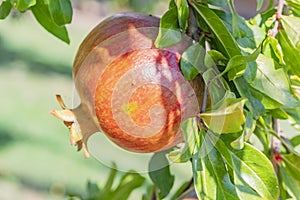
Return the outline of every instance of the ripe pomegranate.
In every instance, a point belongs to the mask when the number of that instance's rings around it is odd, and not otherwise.
[[[159,18],[147,15],[134,13],[123,13],[109,17],[93,29],[84,40],[80,46],[74,62],[73,75],[75,85],[81,99],[81,103],[79,107],[72,109],[66,108],[60,96],[56,95],[63,110],[56,110],[50,111],[53,115],[63,120],[66,126],[70,128],[70,134],[71,144],[77,144],[79,150],[83,148],[87,157],[88,155],[86,144],[89,136],[99,131],[103,133],[117,145],[129,151],[143,153],[160,151],[172,147],[183,140],[180,129],[180,125],[184,120],[197,114],[202,100],[203,82],[200,76],[190,82],[186,81],[182,75],[179,66],[181,55],[192,42],[188,37],[183,36],[181,42],[168,48],[158,49],[153,45],[158,34],[159,28]]]

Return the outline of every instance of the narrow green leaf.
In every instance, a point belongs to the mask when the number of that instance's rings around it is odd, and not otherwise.
[[[258,68],[257,72],[256,79],[250,83],[251,86],[267,96],[281,104],[287,108],[296,107],[300,105],[300,102],[296,100],[291,92],[289,80],[283,68],[275,69],[275,65],[273,59],[267,57],[263,55],[259,55],[257,59],[257,64]]]
[[[71,23],[72,19],[73,10],[72,9],[71,1],[69,0],[50,0],[49,3],[49,7],[50,13],[55,23],[59,26],[63,26],[63,25]]]
[[[103,189],[104,191],[108,191],[112,190],[112,188],[117,172],[116,165],[114,162],[113,165],[110,171],[110,173]]]
[[[245,122],[245,117],[243,113],[243,107],[246,101],[246,99],[242,98],[237,99],[227,98],[218,109],[203,113],[200,114],[201,117],[211,130],[217,133],[233,133],[238,132],[242,130],[242,126]]]
[[[257,118],[265,113],[265,108],[261,102],[256,98],[252,95],[250,86],[243,77],[239,77],[234,80],[235,85],[241,95],[242,96],[247,98],[248,100],[246,103],[246,105],[249,109],[253,115],[253,116],[256,120]]]
[[[289,115],[290,119],[291,120],[293,125],[297,125],[298,124],[299,126],[300,122],[300,107],[296,107],[287,109],[285,107],[284,111]]]
[[[256,11],[260,10],[262,8],[264,1],[265,0],[257,0],[257,6]]]
[[[88,181],[86,188],[87,186],[87,194],[89,199],[93,199],[100,191],[100,189],[98,185],[99,184],[94,183],[90,181]]]
[[[30,7],[35,5],[36,4],[36,0],[10,0],[10,1],[14,8],[18,9],[21,12],[23,12],[29,9]]]
[[[220,154],[213,146],[210,140],[206,137],[205,137],[201,146],[201,153],[194,155],[192,161],[192,165],[194,177],[194,182],[197,195],[200,199],[216,199],[232,200],[239,199],[236,193],[235,188],[231,181],[224,162]]]
[[[235,9],[234,5],[233,0],[228,0],[227,3],[228,6],[231,12],[232,16],[232,24],[231,22],[232,28],[232,32],[234,37],[238,39],[241,38],[242,38],[242,29],[240,29],[239,24],[242,24],[244,21],[238,14]]]
[[[284,161],[286,166],[286,168],[291,177],[292,177],[296,180],[300,182],[300,157],[296,155],[292,154],[285,154],[287,155],[282,155]]]
[[[31,8],[32,12],[34,15],[37,21],[49,32],[58,38],[65,42],[69,44],[70,42],[67,30],[65,26],[58,26],[53,20],[50,14],[49,8],[47,4],[42,0],[37,0],[36,5],[32,7]]]
[[[176,1],[178,12],[178,18],[179,24],[181,28],[183,31],[184,33],[187,28],[188,24],[187,22],[189,14],[189,8],[187,0],[178,0]]]
[[[188,119],[182,123],[181,128],[184,137],[185,143],[185,144],[181,149],[177,149],[173,151],[171,151],[168,155],[169,159],[173,161],[174,162],[185,162],[189,161],[197,148],[196,147],[200,145],[198,129],[196,118],[190,118]]]
[[[282,109],[281,108],[278,108],[274,109],[269,111],[269,112],[273,117],[278,119],[287,120],[289,117],[287,113]]]
[[[279,170],[281,179],[282,180],[283,186],[293,198],[294,199],[298,199],[296,198],[300,197],[300,182],[295,180],[288,172],[283,162],[282,164],[281,162]]]
[[[298,17],[290,16],[286,16],[282,15],[281,18],[283,20],[281,20],[285,31],[290,39],[294,44],[297,49],[300,50],[300,18]]]
[[[175,200],[176,198],[177,200],[179,196],[182,195],[183,191],[184,193],[185,191],[186,190],[189,185],[190,187],[191,182],[190,184],[190,181],[186,181],[188,182],[184,182],[174,193],[170,199]]]
[[[245,142],[249,140],[254,131],[256,127],[256,122],[253,118],[252,114],[246,111],[244,111],[246,114],[246,120],[243,126],[243,129],[241,133],[241,136],[239,137],[235,140],[230,143],[231,147],[235,148],[236,149],[243,149],[244,147]]]
[[[180,62],[180,66],[182,73],[187,80],[191,80],[193,79],[200,73],[202,74],[205,70],[206,72],[206,67],[204,63],[204,59],[206,52],[204,48],[198,43],[195,43],[186,50],[182,55]]]
[[[169,163],[166,157],[166,152],[156,152],[152,157],[149,163],[149,175],[151,179],[154,184],[159,190],[159,194],[160,198],[162,198],[166,197],[169,193],[174,183],[174,176],[170,174]]]
[[[296,147],[299,145],[300,145],[300,135],[296,135],[298,136],[293,137],[290,141],[293,146]]]
[[[155,46],[158,48],[163,48],[171,46],[181,41],[181,34],[179,26],[178,18],[178,14],[177,7],[172,7],[163,15],[160,21],[160,27],[158,35],[155,41]]]
[[[293,12],[294,16],[295,16],[299,17],[300,15],[300,4],[299,0],[286,0],[287,3],[291,11]]]
[[[245,125],[244,128],[243,133],[244,137],[244,141],[248,141],[253,133],[256,127],[256,120],[253,119],[253,115],[251,113],[247,112]]]
[[[222,7],[226,6],[226,1],[222,0],[207,0],[206,2],[209,4],[216,6],[218,6]]]
[[[286,31],[282,30],[280,30],[277,35],[278,40],[282,48],[283,54],[284,55],[283,58],[290,72],[296,75],[300,76],[300,52],[294,45],[287,36]]]
[[[229,167],[233,170],[234,174],[234,182],[238,187],[237,192],[241,199],[249,195],[245,190],[250,192],[249,187],[253,189],[255,193],[251,192],[254,197],[256,192],[262,199],[277,200],[279,195],[278,184],[277,178],[273,167],[269,159],[260,151],[256,149],[252,146],[246,143],[242,150],[238,150],[231,148],[227,148],[225,144],[221,140],[217,140],[216,147],[226,161]],[[212,140],[216,140],[214,138],[210,137]],[[237,184],[242,184],[240,186]]]
[[[8,1],[10,0],[6,0],[2,1],[2,2],[0,6],[0,19],[5,19],[9,14],[12,8],[12,6],[10,2]]]
[[[283,57],[283,53],[280,45],[279,44],[277,39],[271,36],[268,36],[264,41],[262,47],[262,53],[267,56],[274,59],[276,61],[280,64],[282,65],[286,65],[285,64]]]
[[[208,70],[204,72],[202,76],[204,80],[204,81],[208,88],[208,92],[210,96],[210,101],[212,105],[216,105],[219,102],[224,98],[226,93],[226,89],[224,85],[225,79],[223,83],[223,81],[220,77],[220,73],[217,68],[213,67],[214,68],[209,68]]]
[[[193,4],[191,4],[200,17],[202,18],[211,30],[215,36],[218,41],[219,41],[222,47],[224,52],[221,53],[223,53],[227,56],[232,57],[236,55],[241,55],[241,53],[239,49],[232,36],[224,24],[216,14],[209,8],[198,3],[194,2],[191,3]]]

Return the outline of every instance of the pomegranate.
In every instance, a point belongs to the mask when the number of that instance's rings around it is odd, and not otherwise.
[[[147,15],[134,13],[121,13],[108,18],[95,27],[84,40],[80,46],[74,62],[73,77],[77,91],[81,99],[81,104],[77,108],[69,109],[63,103],[61,97],[57,95],[58,100],[63,110],[54,110],[50,112],[63,121],[70,130],[70,136],[71,144],[77,144],[78,150],[83,149],[88,158],[87,141],[89,136],[97,132],[102,132],[111,140],[120,147],[133,152],[146,153],[160,151],[171,147],[182,141],[183,137],[180,130],[180,125],[184,120],[197,114],[202,101],[203,82],[201,76],[196,77],[193,81],[186,81],[182,75],[179,66],[181,55],[192,42],[188,37],[183,36],[181,42],[168,48],[158,49],[153,45],[158,34],[159,28],[159,18]]]

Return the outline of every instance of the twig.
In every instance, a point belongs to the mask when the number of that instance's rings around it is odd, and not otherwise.
[[[278,6],[276,14],[275,12],[276,17],[276,21],[275,21],[273,29],[269,30],[268,34],[272,36],[273,37],[275,37],[277,35],[279,26],[280,18],[283,11],[284,4],[284,0],[279,0],[278,2]]]
[[[278,164],[281,160],[282,162],[281,152],[280,154],[281,141],[277,138],[274,136],[272,136],[271,141],[271,158],[273,166],[278,177],[279,177]],[[272,127],[276,134],[280,137],[281,137],[281,133],[279,124],[278,119],[272,118]]]

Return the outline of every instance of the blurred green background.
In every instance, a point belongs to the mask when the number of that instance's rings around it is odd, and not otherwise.
[[[104,18],[115,13],[133,10],[159,15],[167,8],[167,1],[162,1],[158,4],[151,4],[157,1],[145,1],[141,2],[132,0],[128,1],[117,0],[113,1],[78,1],[73,1],[74,12],[72,24],[68,26],[71,44],[67,45],[44,30],[29,13],[11,13],[9,17],[0,23],[0,90],[1,94],[0,105],[0,200],[6,200],[19,199],[26,200],[65,199],[66,193],[84,193],[87,180],[104,183],[110,169],[93,158],[84,159],[82,152],[76,153],[75,148],[69,145],[69,132],[62,123],[49,114],[50,110],[59,108],[54,94],[62,94],[67,104],[71,107],[73,89],[72,78],[72,63],[78,47],[87,33]],[[152,8],[153,12],[148,9]]]
[[[104,18],[117,12],[136,11],[160,16],[167,8],[168,0],[118,0],[108,1],[73,0],[74,13],[72,24],[68,26],[71,44],[67,45],[44,30],[29,13],[11,13],[9,17],[0,23],[0,152],[0,200],[12,200],[16,199],[29,200],[66,199],[66,195],[72,193],[84,194],[87,180],[104,184],[108,176],[110,169],[92,157],[85,160],[82,152],[76,153],[74,148],[69,145],[69,132],[61,122],[49,114],[50,110],[59,108],[54,94],[61,94],[67,105],[72,106],[72,98],[74,87],[72,80],[72,63],[78,47],[83,39],[93,27],[97,25]],[[171,166],[176,171],[175,189],[184,181],[189,180],[191,170],[185,166]],[[139,199],[145,188],[141,188],[131,195],[131,199]],[[287,130],[292,135],[296,133],[292,128]]]

